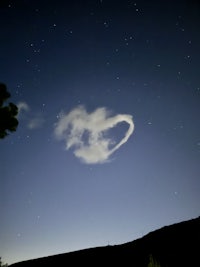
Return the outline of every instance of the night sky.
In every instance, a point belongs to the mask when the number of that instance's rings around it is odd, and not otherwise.
[[[10,101],[18,105],[19,111],[18,117],[19,125],[16,131],[0,141],[0,255],[3,261],[9,263],[92,247],[119,244],[134,240],[160,227],[200,216],[200,41],[200,4],[193,0],[144,1],[112,0],[73,0],[69,1],[53,0],[28,0],[4,1],[0,0],[0,82],[5,83],[11,95]]]

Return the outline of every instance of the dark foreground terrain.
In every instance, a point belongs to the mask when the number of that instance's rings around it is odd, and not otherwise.
[[[16,263],[9,266],[12,267],[31,267],[60,266],[115,266],[148,267],[150,254],[159,263],[161,267],[194,267],[200,266],[200,217],[197,218],[182,222],[161,228],[161,229],[151,232],[143,237],[134,241],[119,245],[93,248],[56,255],[32,260]]]

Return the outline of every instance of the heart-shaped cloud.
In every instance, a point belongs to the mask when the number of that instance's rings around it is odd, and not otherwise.
[[[112,117],[108,117],[109,113],[105,107],[98,108],[94,111],[90,113],[87,112],[83,106],[78,106],[71,111],[67,114],[61,114],[55,128],[55,135],[58,139],[65,140],[67,150],[73,146],[75,147],[74,152],[75,156],[81,159],[85,163],[89,164],[102,163],[108,160],[111,154],[112,154],[122,145],[127,142],[127,141],[134,130],[134,124],[131,115],[125,114],[120,114]],[[124,137],[118,144],[111,148],[113,144],[112,139],[104,137],[105,132],[114,127],[121,122],[125,122],[129,124],[129,128],[126,133]]]

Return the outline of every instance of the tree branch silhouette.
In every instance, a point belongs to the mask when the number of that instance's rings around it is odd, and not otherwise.
[[[5,103],[10,96],[11,96],[7,89],[6,85],[2,83],[0,83],[0,139],[2,139],[6,137],[9,133],[7,132],[12,132],[16,131],[18,125],[18,121],[16,117],[18,113],[18,107],[14,104],[10,102],[7,106],[4,106],[4,101]]]

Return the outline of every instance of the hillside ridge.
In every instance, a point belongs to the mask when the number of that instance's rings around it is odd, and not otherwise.
[[[200,260],[198,244],[200,243],[200,217],[180,222],[160,228],[149,233],[138,239],[123,244],[89,248],[76,251],[44,257],[16,263],[9,265],[9,267],[32,267],[61,266],[65,266],[72,263],[76,265],[80,263],[84,265],[90,266],[110,264],[114,265],[121,264],[124,266],[147,267],[151,255],[159,262],[161,267],[195,266],[199,265]]]

